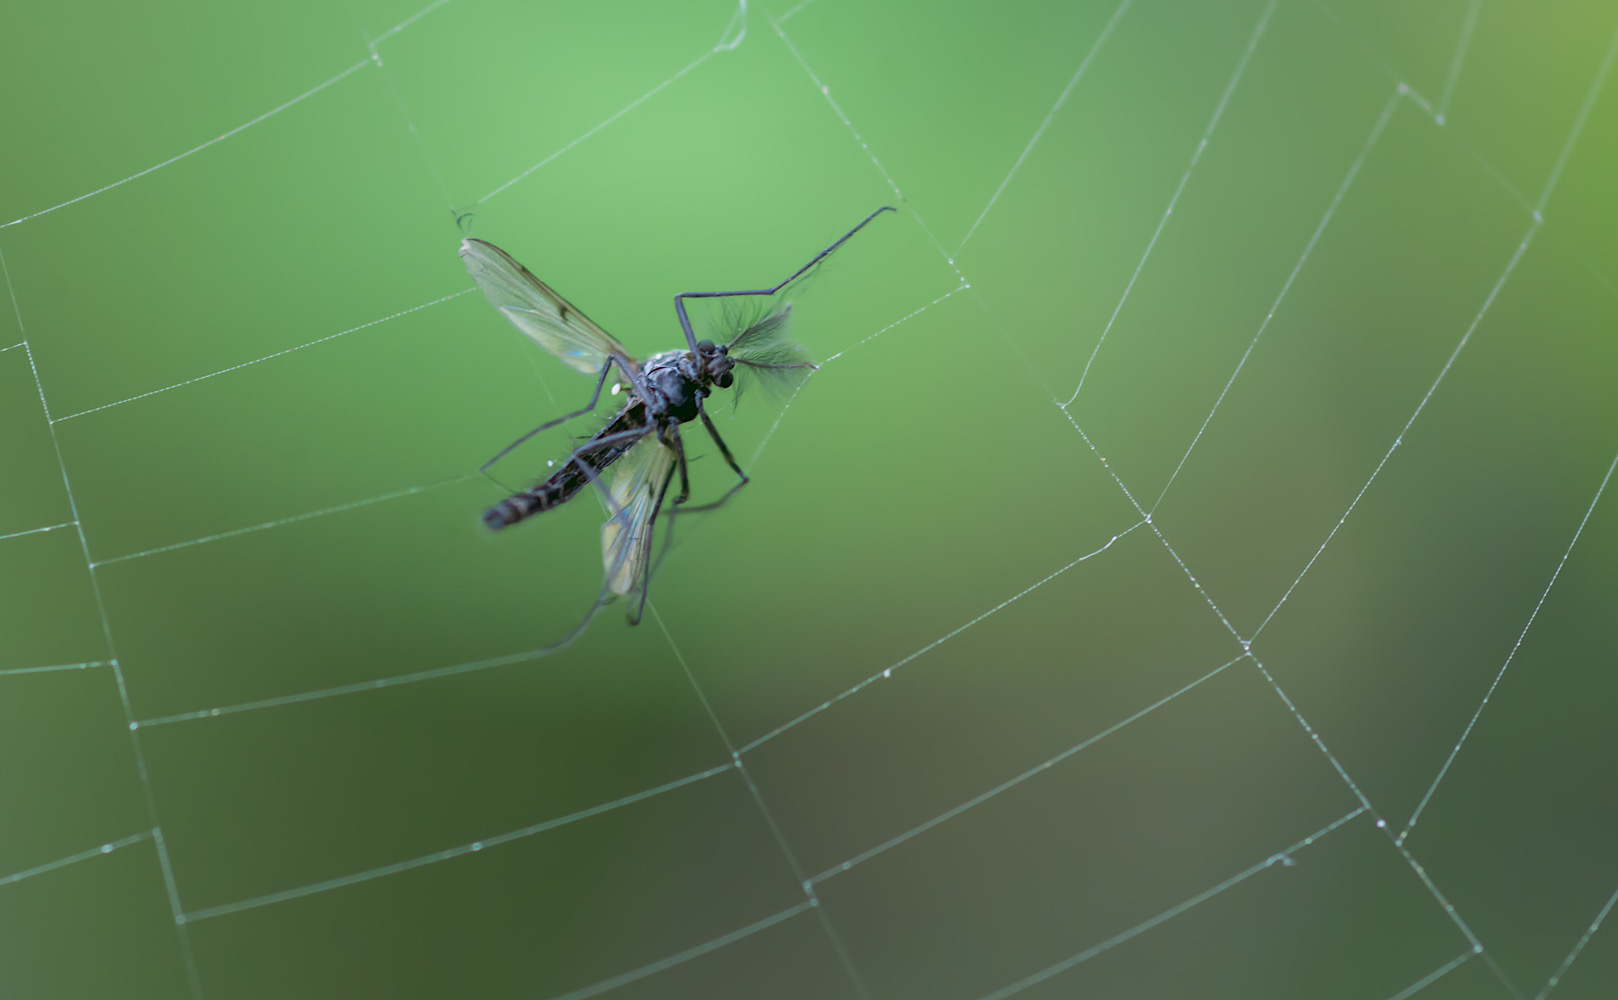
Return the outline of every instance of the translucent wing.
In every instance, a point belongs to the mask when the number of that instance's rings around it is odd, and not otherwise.
[[[660,442],[654,434],[647,434],[613,465],[614,474],[609,490],[614,512],[602,529],[602,548],[607,590],[619,595],[629,595],[644,586],[654,523],[672,474],[675,458],[674,453]]]
[[[462,242],[460,252],[468,270],[493,306],[523,332],[571,368],[590,375],[599,372],[611,357],[620,358],[626,372],[635,370],[635,362],[622,345],[501,249],[481,240],[467,239]]]

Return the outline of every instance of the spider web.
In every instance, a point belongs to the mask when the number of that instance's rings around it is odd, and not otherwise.
[[[618,4],[579,13],[471,0],[415,8],[290,6],[231,22],[201,8],[42,22],[5,34],[30,50],[96,53],[60,90],[14,102],[0,251],[12,309],[0,324],[6,490],[0,500],[7,817],[0,840],[7,990],[19,995],[248,996],[1601,996],[1618,962],[1606,920],[1618,897],[1610,766],[1614,432],[1614,24],[1610,11],[1248,3],[1203,10],[1142,0],[1007,15],[965,6]],[[506,246],[639,352],[670,347],[672,292],[773,283],[885,200],[902,208],[839,251],[804,295],[795,322],[823,367],[787,402],[746,399],[718,423],[755,481],[721,514],[685,519],[638,630],[605,616],[567,650],[542,655],[596,592],[598,511],[561,509],[523,531],[484,536],[476,516],[495,489],[467,471],[511,436],[588,391],[491,317],[452,252],[461,227]],[[693,462],[699,492],[728,486],[716,455]]]

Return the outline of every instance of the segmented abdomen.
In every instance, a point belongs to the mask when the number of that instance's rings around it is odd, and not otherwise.
[[[592,443],[611,436],[646,427],[644,404],[637,399],[622,410],[617,417],[593,436],[579,451],[577,460],[568,460],[545,480],[526,490],[513,494],[487,509],[483,516],[484,524],[491,530],[498,530],[565,503],[591,482],[589,475],[580,467],[581,463],[588,465],[591,472],[599,479],[611,465],[640,439],[635,437],[592,448]]]

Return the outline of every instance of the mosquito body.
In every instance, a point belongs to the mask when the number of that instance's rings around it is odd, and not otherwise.
[[[613,419],[578,450],[576,461],[565,462],[545,480],[528,489],[516,493],[487,509],[482,519],[490,530],[498,530],[565,503],[591,482],[592,473],[596,478],[633,446],[638,437],[628,438],[626,432],[647,428],[646,404],[635,397]],[[607,443],[599,443],[602,438],[613,439]]]
[[[680,452],[676,427],[698,418],[701,399],[711,394],[713,387],[729,388],[734,380],[727,346],[700,341],[696,356],[686,351],[671,351],[653,356],[643,367],[641,391],[631,391],[629,400],[612,420],[575,451],[575,456],[545,480],[490,507],[484,514],[484,523],[492,530],[498,530],[564,503],[601,474],[647,434],[658,434],[660,441]]]
[[[638,621],[645,600],[653,530],[676,472],[681,486],[669,512],[705,510],[720,506],[748,481],[702,404],[717,389],[732,389],[738,370],[766,378],[798,377],[815,368],[802,348],[786,338],[791,306],[775,308],[740,326],[726,344],[696,339],[683,300],[692,298],[771,297],[812,268],[883,211],[893,211],[887,206],[877,210],[778,285],[752,291],[680,293],[674,305],[687,344],[686,349],[659,353],[640,363],[618,342],[502,250],[482,240],[464,239],[459,253],[491,304],[518,328],[572,369],[597,376],[594,395],[582,409],[545,423],[519,438],[483,466],[483,470],[534,435],[594,409],[614,368],[620,375],[612,393],[627,389],[627,401],[609,422],[579,446],[542,482],[505,498],[484,511],[483,522],[496,531],[565,503],[591,483],[601,492],[610,514],[602,530],[605,587],[600,604],[618,595],[639,594],[630,622]],[[685,507],[691,491],[681,427],[699,419],[738,480],[717,502]]]

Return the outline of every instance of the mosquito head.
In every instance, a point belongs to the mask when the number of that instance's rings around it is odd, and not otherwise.
[[[711,383],[723,388],[730,388],[735,380],[732,370],[735,363],[728,355],[728,347],[724,345],[715,345],[711,340],[702,340],[697,343],[697,361],[705,382]]]

